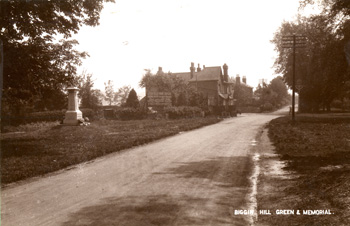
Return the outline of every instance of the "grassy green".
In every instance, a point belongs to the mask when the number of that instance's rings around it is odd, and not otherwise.
[[[309,216],[305,215],[277,216],[260,216],[260,223],[271,225],[350,225],[350,189],[350,117],[342,117],[326,116],[318,117],[314,115],[309,116],[297,116],[295,124],[292,124],[289,117],[283,117],[272,120],[268,126],[270,139],[273,143],[276,151],[287,164],[285,169],[297,176],[291,179],[276,179],[270,178],[271,183],[279,184],[280,188],[278,193],[273,193],[261,194],[261,200],[264,200],[263,207],[277,205],[283,210],[287,205],[289,209],[300,210],[319,210],[330,209],[333,215],[319,215]]]
[[[13,132],[2,134],[1,141],[1,148],[2,156],[1,161],[2,185],[37,176],[62,169],[76,164],[88,161],[107,154],[150,142],[165,137],[189,130],[215,123],[221,120],[215,118],[193,118],[189,119],[169,120],[142,120],[126,121],[104,120],[94,122],[87,126],[62,126],[57,123],[32,124],[16,128],[7,129]]]

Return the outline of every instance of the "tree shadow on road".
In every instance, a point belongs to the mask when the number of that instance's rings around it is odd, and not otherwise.
[[[71,214],[68,220],[62,224],[66,226],[81,225],[97,225],[101,226],[120,225],[137,226],[141,225],[145,226],[150,225],[247,225],[246,220],[241,216],[232,217],[229,219],[216,216],[213,210],[207,206],[208,199],[200,198],[194,198],[187,196],[181,196],[157,195],[155,196],[131,196],[120,198],[111,198],[103,200],[103,204],[86,207],[75,213]]]
[[[102,225],[100,226],[108,225],[126,225],[130,226],[137,225],[172,225],[175,223],[181,225],[181,223],[186,224],[201,224],[205,223],[205,219],[197,218],[194,212],[192,216],[184,214],[181,210],[181,205],[194,206],[205,203],[205,200],[201,199],[195,199],[188,197],[180,197],[176,198],[166,195],[157,195],[155,196],[148,196],[144,197],[136,196],[132,196],[114,199],[113,198],[105,200],[105,204],[87,207],[72,215],[69,221],[66,222],[62,225]]]
[[[218,217],[220,216],[226,219],[230,219],[234,224],[232,225],[245,225],[249,224],[245,216],[234,215],[234,210],[247,209],[247,197],[251,190],[251,182],[249,177],[252,175],[253,163],[250,156],[237,156],[233,157],[220,157],[207,159],[202,161],[178,163],[177,167],[171,167],[158,174],[172,174],[178,177],[188,179],[207,179],[208,186],[214,185],[213,191],[218,197],[214,200],[215,206],[215,212]]]
[[[249,180],[251,165],[252,163],[249,157],[221,157],[197,162],[181,163],[179,165],[154,174],[155,178],[158,175],[163,176],[167,174],[175,174],[182,179],[191,180],[198,178],[205,179],[200,186],[212,186],[210,192],[214,192],[215,196],[205,197],[198,197],[198,195],[168,192],[164,194],[154,195],[149,195],[129,196],[117,198],[109,198],[101,200],[100,204],[83,208],[77,212],[70,215],[68,220],[62,225],[126,225],[130,226],[137,225],[239,225],[250,225],[246,216],[238,215],[234,215],[234,210],[243,208],[246,201],[246,196],[250,188]],[[148,184],[144,189],[152,189],[152,184]]]
[[[234,157],[219,157],[197,162],[179,163],[179,166],[167,169],[159,174],[175,174],[183,178],[201,178],[208,179],[212,181],[217,183],[217,186],[226,188],[231,187],[235,187],[237,188],[250,186],[249,176],[251,175],[252,164],[253,164],[250,157],[240,156]]]

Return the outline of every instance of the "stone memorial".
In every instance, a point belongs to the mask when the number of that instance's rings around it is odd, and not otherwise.
[[[82,116],[82,112],[79,110],[78,101],[77,92],[79,89],[75,87],[70,87],[66,90],[68,90],[68,109],[66,113],[65,114],[65,118],[63,122],[64,125],[77,125],[79,124],[79,120],[83,118]]]

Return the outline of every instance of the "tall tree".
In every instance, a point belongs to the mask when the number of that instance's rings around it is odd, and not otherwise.
[[[350,1],[348,0],[316,0],[318,1],[312,0],[301,0],[300,3],[301,8],[303,8],[308,5],[313,5],[317,4],[321,6],[322,6],[322,10],[321,14],[326,15],[331,19],[336,18],[337,16],[337,20],[341,22],[346,20],[349,15],[350,17]]]
[[[332,26],[329,26],[329,22],[326,16],[320,15],[309,17],[301,17],[295,22],[284,22],[276,34],[272,42],[276,44],[276,50],[280,53],[275,63],[276,72],[283,74],[285,80],[290,87],[292,85],[293,65],[292,49],[282,49],[281,39],[283,35],[287,35],[295,33],[307,36],[307,47],[303,49],[298,49],[296,59],[296,80],[299,80],[304,88],[299,93],[300,96],[299,111],[317,111],[320,107],[325,106],[329,109],[330,104],[334,98],[338,96],[343,88],[346,81],[350,80],[348,67],[344,50],[345,43],[347,42],[347,34],[336,32]]]
[[[181,94],[180,92],[177,98],[176,106],[187,106],[188,104],[188,100],[187,96],[185,92],[181,92]]]
[[[74,47],[79,42],[70,39],[73,33],[77,33],[82,25],[94,26],[98,25],[101,11],[103,7],[103,2],[112,2],[115,0],[100,0],[88,1],[84,0],[66,1],[36,1],[11,0],[7,1],[0,1],[0,37],[3,42],[4,50],[3,87],[3,106],[8,112],[1,111],[5,113],[17,114],[28,106],[39,110],[45,108],[50,109],[61,108],[64,102],[65,95],[63,91],[66,86],[75,83],[76,67],[81,64],[81,59],[87,56],[87,53],[75,50]],[[62,35],[64,39],[58,41],[54,40],[57,35]]]
[[[105,100],[109,102],[109,105],[113,105],[111,104],[114,103],[114,95],[115,97],[114,86],[113,81],[109,80],[108,81],[107,83],[104,83],[105,87]]]
[[[79,86],[78,84],[79,91],[78,95],[81,99],[81,107],[86,108],[96,109],[98,106],[102,104],[102,98],[104,97],[101,91],[97,89],[93,89],[93,87],[94,83],[92,78],[92,74],[89,74],[84,71],[82,75],[80,76],[79,81]]]
[[[162,73],[152,74],[150,70],[146,68],[146,73],[145,74],[142,78],[139,84],[141,88],[155,88],[160,92],[165,92],[180,93],[186,91],[188,88],[188,86],[183,79],[177,77],[172,75],[171,72],[166,73]]]
[[[282,77],[280,75],[272,80],[271,81],[268,87],[272,90],[271,91],[277,94],[274,98],[273,103],[274,101],[274,105],[278,105],[283,104],[285,100],[289,97],[288,94],[288,89],[284,82]]]
[[[127,99],[126,102],[125,106],[128,107],[136,108],[139,107],[139,102],[136,91],[133,89],[132,89],[129,94]]]
[[[116,93],[115,91],[114,98],[114,102],[115,102],[120,105],[121,105],[121,106],[125,104],[128,96],[130,92],[131,88],[130,86],[122,86],[124,87],[120,87]]]
[[[275,78],[268,84],[264,83],[261,85],[259,84],[257,88],[254,93],[255,93],[255,95],[259,97],[259,99],[258,103],[261,107],[267,104],[270,105],[275,108],[278,108],[282,106],[287,104],[289,101],[288,89],[281,76],[279,76]]]

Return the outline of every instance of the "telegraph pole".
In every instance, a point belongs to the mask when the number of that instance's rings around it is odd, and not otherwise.
[[[304,48],[306,45],[306,36],[301,35],[297,35],[293,34],[295,35],[290,35],[282,36],[282,48],[292,48],[293,50],[293,69],[292,88],[292,121],[294,124],[295,120],[295,75],[296,55],[296,48]]]
[[[4,61],[3,46],[3,42],[0,38],[0,99],[2,99],[2,98],[3,92],[2,94],[3,86],[3,67]],[[1,105],[1,100],[0,103],[0,110],[2,106]],[[0,120],[1,122],[1,118],[0,116]]]

